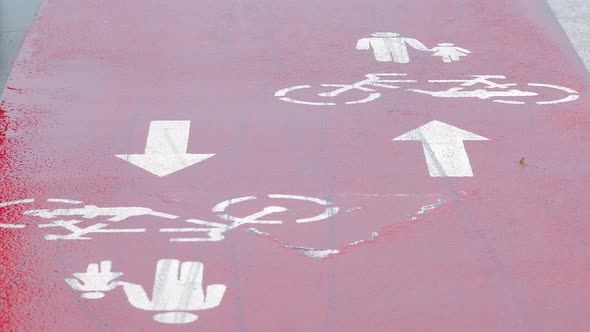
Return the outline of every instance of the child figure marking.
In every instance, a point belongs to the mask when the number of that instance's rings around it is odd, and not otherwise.
[[[464,57],[471,53],[469,50],[456,46],[452,43],[439,43],[437,47],[433,47],[430,51],[434,52],[433,56],[437,56],[441,57],[444,63],[450,63],[456,61],[460,61],[460,57]]]

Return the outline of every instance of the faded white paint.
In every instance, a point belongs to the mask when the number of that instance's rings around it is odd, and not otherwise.
[[[47,219],[65,216],[79,216],[85,219],[91,219],[100,216],[113,216],[107,220],[109,221],[118,222],[131,217],[146,216],[152,216],[170,219],[175,219],[179,216],[153,211],[152,209],[143,207],[109,207],[103,208],[93,205],[87,205],[82,208],[71,208],[48,210],[50,209],[28,210],[22,214],[36,216]]]
[[[214,308],[220,305],[226,290],[226,286],[222,284],[208,285],[205,292],[202,285],[204,268],[203,264],[199,262],[181,262],[175,259],[160,259],[157,264],[151,299],[141,285],[124,281],[115,281],[124,274],[120,272],[111,272],[111,261],[102,261],[99,268],[98,264],[89,264],[85,273],[74,273],[74,278],[66,278],[65,281],[75,290],[83,292],[82,297],[88,299],[99,299],[104,297],[105,293],[121,286],[130,304],[137,309],[148,311],[166,311],[154,315],[154,320],[167,324],[185,324],[197,320],[198,316],[187,311],[205,310]]]
[[[363,243],[372,241],[379,236],[379,233],[377,232],[372,232],[370,235],[370,237],[368,239],[358,240],[348,244],[347,247],[351,246],[355,246]]]
[[[144,154],[124,154],[115,156],[160,177],[166,176],[209,158],[216,154],[187,154],[190,126],[190,121],[151,121]]]
[[[438,199],[436,203],[424,206],[420,208],[420,209],[415,215],[411,216],[411,221],[415,221],[419,218],[417,216],[425,214],[429,211],[432,210],[436,209],[442,206],[446,203],[446,201],[442,199]]]
[[[463,141],[468,140],[475,140],[480,141],[489,139],[461,129],[435,120],[393,139],[395,141],[421,141],[428,168],[431,177],[472,177],[473,173],[467,153],[465,149]]]
[[[168,311],[164,314],[158,314],[153,318],[161,323],[174,324],[188,323],[197,319],[197,315],[185,311],[191,311],[212,309],[220,305],[226,290],[226,286],[222,284],[208,285],[205,292],[202,287],[204,266],[201,262],[181,262],[175,259],[161,259],[157,264],[151,298],[141,285],[127,282],[119,282],[123,289],[130,304],[137,309],[149,311]]]
[[[116,288],[119,284],[114,280],[123,275],[121,272],[111,272],[112,262],[107,260],[100,263],[100,268],[98,264],[89,264],[85,273],[75,273],[73,274],[75,278],[66,278],[65,280],[69,286],[78,291],[85,292],[81,296],[82,298],[91,299],[98,299],[105,296],[104,292],[110,291]]]
[[[46,201],[48,202],[58,203],[75,204],[81,204],[84,202],[82,201],[67,199],[51,198]]]

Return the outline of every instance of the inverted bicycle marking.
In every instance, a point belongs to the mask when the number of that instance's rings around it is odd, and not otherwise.
[[[240,218],[223,213],[227,207],[236,203],[256,199],[256,196],[248,196],[222,202],[216,205],[212,210],[213,212],[217,212],[219,218],[241,224],[249,223],[256,224],[281,224],[284,222],[280,220],[261,220],[260,218],[269,214],[287,211],[285,207],[271,206],[267,207],[261,211],[250,216],[242,218]],[[270,194],[266,197],[274,199],[288,199],[312,202],[326,207],[325,211],[318,215],[306,218],[298,219],[295,221],[298,223],[304,223],[318,221],[326,219],[338,213],[340,208],[333,206],[329,206],[333,204],[326,200],[310,197],[297,195],[275,194]]]
[[[44,240],[93,240],[92,234],[117,233],[145,233],[147,228],[112,228],[113,224],[125,223],[130,219],[138,217],[146,217],[159,218],[171,221],[179,221],[180,216],[160,212],[144,207],[99,207],[95,205],[82,205],[83,201],[55,198],[50,198],[46,202],[72,205],[72,207],[62,207],[55,209],[30,209],[22,212],[23,216],[36,217],[49,221],[36,226],[41,229],[57,229],[67,232],[63,234],[44,234]],[[287,208],[280,206],[268,206],[259,211],[244,217],[233,216],[224,212],[227,208],[235,204],[256,200],[257,196],[244,196],[225,200],[215,205],[212,209],[220,219],[230,223],[207,221],[194,218],[185,219],[180,222],[190,224],[190,227],[163,227],[158,229],[159,233],[199,234],[196,236],[176,236],[169,239],[170,242],[213,242],[225,240],[225,233],[246,224],[259,224],[278,225],[283,224],[283,220],[268,220],[263,218],[273,214],[287,211]],[[329,218],[337,214],[340,210],[331,202],[323,199],[305,196],[284,194],[270,194],[265,196],[272,199],[281,199],[305,201],[324,206],[325,210],[319,215],[296,219],[296,223],[307,223],[319,221]],[[0,208],[16,205],[34,203],[35,199],[25,199],[5,202],[0,202]],[[0,223],[0,228],[9,229],[22,229],[28,226],[23,224],[12,224]],[[90,219],[101,218],[105,221],[97,222]]]
[[[445,90],[427,90],[422,88],[408,87],[402,91],[428,95],[439,98],[473,98],[506,104],[521,105],[528,103],[521,100],[505,99],[509,98],[529,98],[542,96],[539,92],[516,89],[517,83],[498,83],[493,80],[506,80],[506,75],[468,75],[468,79],[427,80],[428,83],[439,84],[454,84],[456,85]],[[408,76],[404,73],[376,73],[365,75],[366,79],[350,84],[320,84],[321,89],[337,87],[337,89],[316,93],[314,94],[327,100],[323,101],[311,101],[297,99],[288,95],[294,91],[314,89],[311,85],[302,85],[281,89],[276,92],[275,96],[286,102],[316,106],[333,106],[337,104],[333,99],[350,91],[359,91],[368,93],[368,96],[359,99],[342,101],[341,104],[353,105],[371,102],[380,98],[382,94],[376,88],[383,88],[392,90],[401,88],[400,83],[417,83],[417,80],[399,79],[391,79],[391,77]],[[566,96],[558,99],[550,100],[536,100],[535,103],[539,105],[546,105],[570,102],[580,98],[576,90],[566,87],[552,84],[538,83],[527,83],[527,86],[536,88],[540,87],[566,92]]]

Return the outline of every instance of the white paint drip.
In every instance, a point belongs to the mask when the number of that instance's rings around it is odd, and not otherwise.
[[[266,236],[270,236],[270,234],[266,232],[261,231],[255,228],[249,228],[245,230],[246,232],[255,234],[260,235]]]
[[[358,245],[363,243],[372,241],[379,236],[379,233],[377,232],[372,232],[369,238],[367,239],[359,240],[348,244],[347,246],[353,246]]]
[[[354,208],[350,208],[344,211],[346,213],[354,212],[355,211],[363,209],[360,207],[352,207]]]
[[[300,251],[309,257],[316,259],[321,259],[338,254],[340,251],[336,249],[321,249],[304,247],[291,245],[281,240],[276,239],[271,237],[271,234],[259,230],[255,228],[249,228],[244,231],[254,234],[268,238],[274,241],[279,243],[286,248],[295,250]]]
[[[311,258],[316,259],[323,259],[340,253],[340,251],[336,249],[320,249],[303,247],[288,245],[290,244],[285,244],[285,247],[299,251],[303,252],[305,255]]]
[[[432,204],[421,207],[419,211],[415,213],[417,214],[412,216],[411,217],[411,221],[416,221],[418,217],[416,216],[426,214],[428,211],[436,209],[440,207],[446,203],[446,201],[442,199],[438,199],[437,203]]]

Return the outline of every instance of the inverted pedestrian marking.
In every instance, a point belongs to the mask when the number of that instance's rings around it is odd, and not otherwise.
[[[184,262],[174,259],[162,259],[157,262],[151,299],[142,285],[130,282],[116,280],[125,273],[119,272],[111,272],[112,261],[108,260],[100,262],[100,269],[98,264],[94,263],[89,264],[85,273],[73,273],[74,278],[65,278],[66,283],[74,290],[83,292],[81,297],[92,300],[104,298],[106,293],[114,290],[121,286],[131,306],[144,311],[161,311],[161,313],[154,315],[153,319],[161,323],[170,324],[184,324],[194,322],[199,317],[189,311],[207,310],[220,306],[226,290],[226,285],[220,284],[210,285],[203,289],[203,279],[204,267],[203,263],[190,261]]]

